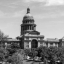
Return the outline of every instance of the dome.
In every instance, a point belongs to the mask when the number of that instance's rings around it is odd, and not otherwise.
[[[30,8],[27,8],[27,12],[23,19],[25,20],[29,19],[27,20],[34,20],[33,16],[30,14]]]

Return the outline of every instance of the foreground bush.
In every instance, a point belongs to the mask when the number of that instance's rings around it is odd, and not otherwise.
[[[37,49],[25,49],[25,54],[33,58],[36,56],[41,57],[43,57],[40,59],[44,62],[48,62],[49,60],[51,64],[56,64],[57,61],[59,61],[63,63],[64,64],[64,47],[48,47],[50,48],[46,47],[40,46],[42,47],[38,47]]]

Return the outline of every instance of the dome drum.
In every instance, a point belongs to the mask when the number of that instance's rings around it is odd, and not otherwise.
[[[35,27],[37,25],[35,24],[21,24],[21,26],[30,26],[31,25]]]

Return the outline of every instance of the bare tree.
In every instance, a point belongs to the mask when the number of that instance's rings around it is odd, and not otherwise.
[[[8,37],[8,35],[5,35],[0,29],[0,41],[3,41],[7,39]]]

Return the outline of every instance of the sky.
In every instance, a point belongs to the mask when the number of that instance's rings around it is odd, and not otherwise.
[[[64,0],[0,0],[0,29],[3,33],[4,32],[5,35],[10,35],[8,36],[14,38],[21,35],[20,34],[21,29],[20,31],[21,27],[20,26],[22,23],[23,18],[26,13],[27,8],[29,7],[31,11],[31,15],[34,17],[35,23],[37,26],[36,25],[36,30],[40,32],[42,36],[43,34],[45,37],[46,38],[60,38],[64,37]]]

